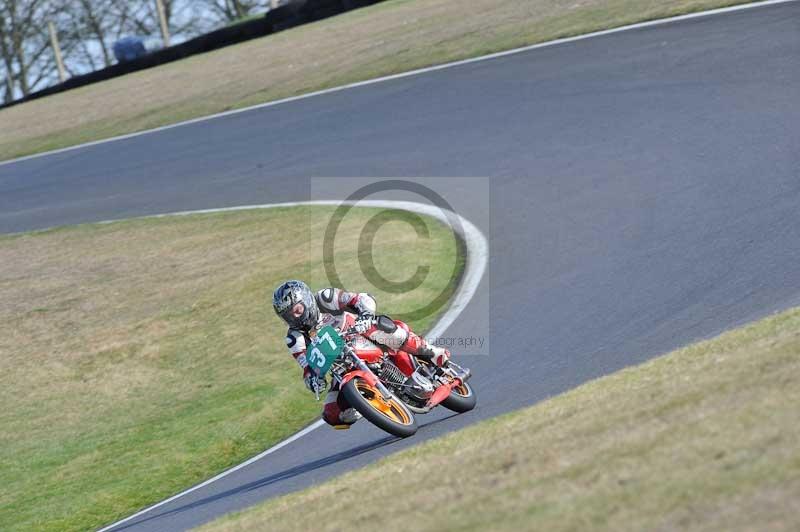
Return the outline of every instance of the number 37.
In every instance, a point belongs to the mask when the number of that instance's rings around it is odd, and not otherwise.
[[[326,360],[325,354],[319,349],[318,345],[324,341],[326,341],[329,345],[331,350],[336,351],[337,346],[333,339],[327,331],[322,336],[318,337],[320,339],[315,346],[311,350],[309,354],[309,362],[314,365],[320,368],[324,367]]]

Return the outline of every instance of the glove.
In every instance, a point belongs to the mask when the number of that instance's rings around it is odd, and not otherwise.
[[[325,378],[321,378],[317,376],[312,373],[310,373],[304,377],[304,382],[306,386],[311,392],[316,393],[320,393],[324,391],[327,385]]]
[[[374,316],[365,313],[360,315],[356,320],[353,327],[357,333],[362,334],[366,333],[372,326],[374,321]]]

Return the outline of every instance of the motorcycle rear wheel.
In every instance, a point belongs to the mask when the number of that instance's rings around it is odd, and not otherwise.
[[[411,436],[416,433],[418,428],[414,415],[403,402],[394,396],[390,397],[388,401],[383,399],[378,389],[372,386],[360,377],[355,377],[344,385],[341,390],[348,403],[359,412],[369,421],[383,430],[393,435],[403,438]]]
[[[477,398],[473,389],[468,382],[465,382],[458,387],[453,389],[448,397],[439,404],[450,410],[459,413],[467,412],[475,408],[477,402]]]

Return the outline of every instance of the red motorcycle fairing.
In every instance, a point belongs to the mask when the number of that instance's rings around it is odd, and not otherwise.
[[[393,363],[400,369],[402,373],[408,377],[412,375],[416,369],[410,354],[402,350],[394,351]]]
[[[447,398],[450,394],[454,388],[456,388],[462,384],[461,379],[455,378],[452,383],[444,384],[440,385],[433,393],[428,401],[428,406],[433,406],[437,405]]]
[[[355,339],[353,346],[357,356],[368,364],[380,362],[383,356],[383,351],[377,346],[366,338],[360,336]]]
[[[372,372],[368,372],[361,370],[354,370],[347,373],[342,379],[341,386],[343,386],[348,382],[354,378],[359,377],[369,384],[371,386],[377,386],[378,380],[376,376]]]

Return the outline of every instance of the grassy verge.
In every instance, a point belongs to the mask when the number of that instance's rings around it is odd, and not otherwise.
[[[270,309],[271,288],[286,278],[301,277],[316,286],[326,286],[321,256],[321,236],[331,209],[315,207],[201,215],[78,226],[37,233],[0,237],[0,427],[0,530],[88,530],[117,519],[210,476],[258,452],[318,417],[320,407],[299,380],[299,369],[285,350],[285,328]],[[388,279],[406,279],[418,268],[407,257],[429,257],[432,272],[419,289],[407,294],[385,294],[360,279],[356,239],[337,238],[336,265],[347,287],[366,287],[378,297],[380,308],[391,313],[409,311],[449,286],[454,262],[461,264],[458,247],[449,232],[437,222],[427,218],[431,239],[419,239],[400,222],[390,222],[380,228],[373,251],[377,270]],[[357,235],[374,209],[354,209],[343,222],[339,235]],[[413,326],[424,330],[435,317],[419,319]]]
[[[585,0],[573,2],[554,0],[472,0],[467,4],[460,0],[390,0],[385,3],[206,54],[49,97],[0,111],[0,160],[160,126],[192,118],[362,80],[548,40],[673,15],[740,3],[748,0]]]
[[[800,309],[795,309],[587,384],[531,408],[496,418],[384,459],[378,463],[315,487],[221,519],[201,529],[205,532],[259,530],[269,523],[269,530],[407,529],[411,518],[414,530],[721,530],[800,530]],[[334,500],[363,500],[365,485],[374,504],[360,504],[349,512],[328,514],[324,519],[306,509],[327,507]]]

